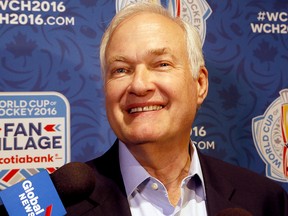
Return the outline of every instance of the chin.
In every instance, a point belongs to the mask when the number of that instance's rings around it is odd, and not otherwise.
[[[141,144],[150,143],[156,142],[160,140],[160,139],[159,135],[148,133],[135,133],[127,135],[124,136],[125,138],[121,140],[127,140],[127,143]]]

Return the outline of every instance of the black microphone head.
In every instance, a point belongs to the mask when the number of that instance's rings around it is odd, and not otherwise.
[[[64,206],[67,207],[74,204],[79,202],[89,197],[93,190],[95,186],[95,175],[93,169],[86,164],[78,162],[73,162],[66,164],[61,167],[53,173],[50,176],[59,195],[62,201]]]
[[[228,209],[224,209],[219,212],[216,216],[254,216],[251,213],[246,210],[242,208],[226,208]]]

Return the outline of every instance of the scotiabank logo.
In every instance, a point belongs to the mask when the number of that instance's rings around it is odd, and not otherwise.
[[[66,98],[61,94],[54,92],[28,92],[26,93],[1,93],[0,96],[0,182],[0,190],[6,189],[5,188],[38,172],[42,169],[47,169],[52,172],[58,167],[70,162],[70,107]]]
[[[7,157],[7,154],[3,154],[0,157],[0,165],[9,165],[18,164],[17,166],[24,164],[27,169],[27,164],[36,163],[49,163],[54,162],[58,159],[62,159],[59,157],[50,155],[53,150],[56,150],[55,156],[59,152],[57,151],[65,148],[64,142],[64,138],[60,127],[63,127],[63,124],[57,124],[60,126],[58,131],[52,130],[50,126],[55,124],[43,125],[40,121],[35,119],[33,123],[30,119],[25,122],[18,122],[14,120],[14,122],[5,123],[4,122],[0,128],[0,134],[2,135],[0,138],[0,151],[4,153],[7,152],[9,153],[12,152],[12,155]],[[35,154],[20,154],[24,152],[32,151],[37,151],[41,154],[33,155]],[[41,150],[50,150],[45,152]],[[49,154],[45,153],[49,151]],[[49,130],[47,129],[49,125]]]

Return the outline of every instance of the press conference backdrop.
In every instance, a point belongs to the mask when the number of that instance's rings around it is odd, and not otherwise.
[[[114,143],[115,136],[109,126],[106,116],[99,62],[99,46],[102,34],[113,16],[123,7],[134,0],[66,0],[60,1],[40,0],[1,0],[0,5],[0,174],[0,191],[20,180],[45,169],[51,172],[69,161],[85,161],[101,155]],[[288,0],[278,0],[273,1],[263,0],[224,0],[220,1],[204,0],[163,0],[159,2],[176,16],[181,16],[195,26],[201,35],[206,63],[209,74],[210,87],[208,97],[199,112],[192,130],[192,139],[201,151],[228,162],[251,170],[274,180],[288,190],[288,152],[287,148],[288,130]]]

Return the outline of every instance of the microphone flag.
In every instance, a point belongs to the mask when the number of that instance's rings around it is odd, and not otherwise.
[[[21,215],[34,216],[38,215],[41,216],[62,216],[66,215],[66,211],[59,196],[49,175],[47,171],[44,170],[8,188],[0,192],[0,197],[7,211],[10,216],[17,216]]]

